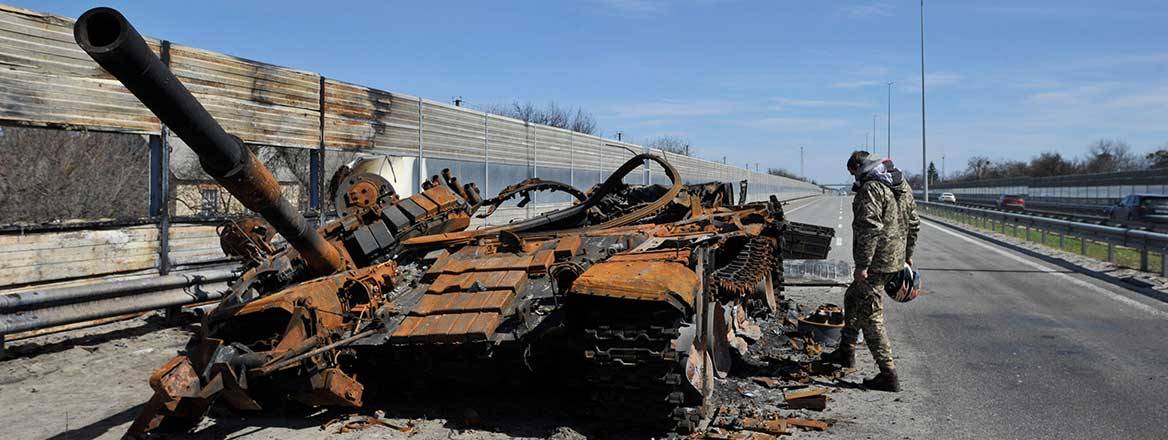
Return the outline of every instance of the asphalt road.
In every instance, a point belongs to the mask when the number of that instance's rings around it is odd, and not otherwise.
[[[1122,288],[1064,269],[930,221],[924,222],[915,259],[928,294],[908,304],[886,303],[887,318],[903,386],[919,392],[904,405],[874,417],[916,420],[905,425],[904,435],[913,438],[1059,438],[1168,438],[1168,341],[1168,305]],[[791,219],[838,227],[831,258],[850,260],[850,197],[823,197],[787,208]]]

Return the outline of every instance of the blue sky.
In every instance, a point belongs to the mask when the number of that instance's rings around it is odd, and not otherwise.
[[[410,2],[106,2],[124,12],[143,34],[265,62],[319,72],[331,78],[443,101],[462,95],[468,105],[481,106],[518,100],[582,107],[596,114],[606,137],[620,131],[635,142],[666,134],[688,137],[700,158],[783,167],[799,172],[799,146],[806,146],[806,174],[822,182],[846,181],[842,166],[849,152],[862,144],[876,114],[878,144],[884,153],[886,81],[892,81],[892,155],[902,167],[919,173],[921,162],[918,6],[916,1],[764,2],[704,0],[592,0],[575,2],[524,1]],[[925,28],[929,157],[940,166],[942,149],[950,172],[962,169],[970,155],[1020,159],[1049,150],[1080,156],[1091,141],[1102,137],[1124,139],[1139,153],[1168,143],[1168,5],[1160,2],[1066,1],[927,2]],[[95,4],[88,2],[17,2],[18,6],[74,17]]]

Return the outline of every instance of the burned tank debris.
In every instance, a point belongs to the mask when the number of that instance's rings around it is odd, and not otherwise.
[[[360,407],[370,398],[390,396],[407,380],[491,378],[496,371],[522,371],[552,377],[568,393],[579,397],[590,414],[664,431],[692,432],[703,417],[710,417],[715,376],[729,371],[733,359],[748,348],[742,336],[760,333],[749,317],[776,313],[784,258],[826,258],[833,230],[786,221],[780,200],[747,203],[744,183],[736,200],[733,182],[685,185],[675,168],[660,156],[640,153],[622,165],[603,182],[584,192],[560,182],[536,179],[516,183],[495,196],[483,199],[475,182],[463,183],[446,171],[423,182],[419,193],[400,198],[390,183],[356,167],[333,178],[332,195],[340,216],[315,229],[284,199],[271,173],[234,137],[228,134],[165,66],[126,19],[114,9],[96,8],[79,17],[74,30],[78,45],[125,86],[198,154],[204,169],[262,220],[236,221],[220,229],[224,250],[243,259],[245,268],[182,351],[148,378],[154,393],[127,432],[131,435],[192,428],[214,405],[241,412],[277,409],[286,405]],[[571,206],[507,224],[470,229],[473,215],[489,216],[497,207],[515,200],[524,205],[538,191],[563,191],[576,200]],[[649,160],[664,168],[670,185],[628,185],[625,176],[642,169]],[[289,246],[271,244],[277,232]]]

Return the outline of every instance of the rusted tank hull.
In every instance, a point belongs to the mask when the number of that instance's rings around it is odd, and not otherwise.
[[[382,179],[354,176],[340,197],[341,216],[312,231],[282,198],[271,174],[235,139],[225,133],[152,53],[120,14],[101,7],[84,15],[77,23],[77,42],[199,152],[205,168],[247,206],[261,214],[291,245],[291,249],[275,249],[260,223],[243,222],[224,229],[224,247],[248,259],[246,272],[233,283],[185,350],[153,374],[150,381],[154,394],[128,432],[131,437],[162,429],[186,429],[196,424],[213,404],[239,411],[257,411],[288,402],[306,406],[362,406],[374,396],[392,396],[402,374],[472,376],[505,369],[476,368],[481,362],[518,366],[551,376],[597,414],[664,430],[691,431],[704,413],[715,375],[730,369],[730,351],[749,349],[738,335],[750,326],[747,316],[772,310],[786,250],[805,258],[825,258],[824,231],[805,227],[791,234],[779,201],[736,205],[732,183],[684,185],[676,169],[662,157],[641,153],[620,166],[602,183],[586,192],[556,181],[519,181],[494,197],[482,198],[474,182],[460,182],[446,170],[422,183],[423,191],[402,198]],[[505,225],[468,231],[471,216],[484,206],[486,216],[504,201],[527,198],[532,191],[565,191],[577,200],[573,206]],[[643,169],[646,160],[658,163],[670,180],[670,185],[626,185],[625,176]],[[814,245],[802,245],[808,234],[818,237]]]

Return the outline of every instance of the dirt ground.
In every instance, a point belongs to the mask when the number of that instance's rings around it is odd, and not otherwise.
[[[87,329],[11,342],[7,359],[0,362],[0,424],[5,427],[5,439],[59,439],[120,438],[151,393],[147,381],[148,374],[180,350],[189,337],[188,328],[165,326],[161,317],[152,315]],[[451,392],[424,399],[407,394],[391,405],[365,409],[354,419],[351,411],[321,411],[311,414],[252,417],[214,411],[192,434],[182,438],[295,439],[344,439],[407,438],[414,439],[641,438],[647,435],[624,432],[599,420],[582,418],[553,394],[520,388],[504,394],[469,395]],[[728,377],[717,380],[716,401],[723,405],[785,416],[827,420],[834,424],[825,432],[794,431],[793,438],[923,438],[924,429],[912,416],[899,416],[896,408],[931,398],[926,391],[910,390],[893,394],[858,389],[854,384],[876,373],[866,349],[858,355],[859,370],[838,380],[825,376],[813,376],[809,385],[827,387],[829,400],[825,411],[784,410],[782,390],[767,388],[750,379],[755,375],[775,375],[765,360],[808,360],[807,356],[790,348],[782,318],[762,321],[762,338],[753,344],[747,360]],[[841,287],[789,287],[786,295],[792,306],[805,313],[822,303],[842,302]],[[340,433],[346,421],[359,421],[363,418],[378,422],[364,429]]]

